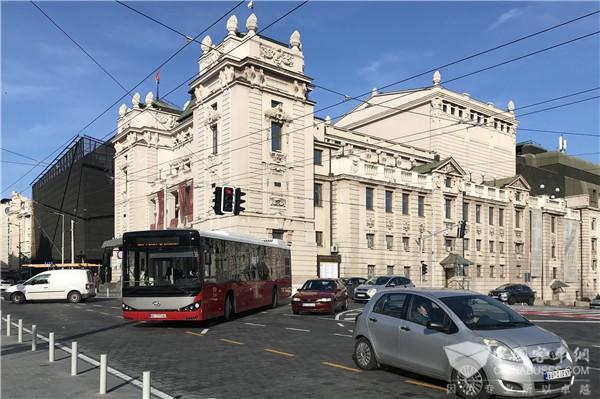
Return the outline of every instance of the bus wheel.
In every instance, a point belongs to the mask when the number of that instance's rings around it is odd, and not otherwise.
[[[231,294],[228,294],[225,301],[224,310],[224,317],[225,321],[229,321],[233,319],[234,313],[234,307],[233,303],[232,296]]]
[[[272,297],[272,308],[276,308],[278,305],[278,292],[277,287],[275,287],[273,288]]]

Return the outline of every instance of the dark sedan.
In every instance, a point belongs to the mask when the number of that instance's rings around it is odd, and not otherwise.
[[[529,286],[521,284],[505,284],[489,292],[489,296],[512,305],[516,303],[526,303],[531,306],[534,304],[535,298],[535,292]]]
[[[348,304],[348,296],[346,288],[343,282],[337,279],[313,279],[305,282],[304,284],[292,298],[291,306],[294,314],[298,314],[301,312],[310,312],[335,314],[337,309],[347,310]]]

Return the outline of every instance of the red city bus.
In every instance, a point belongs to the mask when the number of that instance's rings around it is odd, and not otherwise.
[[[229,321],[235,313],[270,305],[275,307],[280,300],[291,296],[291,258],[289,246],[281,240],[262,240],[220,231],[174,230],[128,232],[123,235],[122,286],[123,318],[137,320],[203,320],[222,317]]]

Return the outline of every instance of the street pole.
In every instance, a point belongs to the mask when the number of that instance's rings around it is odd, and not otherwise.
[[[166,231],[167,227],[167,219],[168,221],[167,213],[168,209],[167,204],[168,200],[167,195],[167,184],[166,179],[164,183],[163,208],[164,209],[163,216],[163,227]]]
[[[64,264],[64,234],[65,230],[64,221],[64,213],[54,212],[53,213],[62,217],[62,221],[61,248],[61,263]]]
[[[419,263],[421,266],[421,270],[419,270],[420,276],[420,288],[424,287],[423,286],[423,272],[422,267],[423,259],[422,254],[423,256],[423,237],[422,232],[419,237],[419,242],[418,240],[419,248]]]
[[[71,220],[71,264],[74,264],[74,228],[75,222],[72,218]]]

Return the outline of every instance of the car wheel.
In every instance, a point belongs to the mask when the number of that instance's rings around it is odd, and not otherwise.
[[[487,378],[483,370],[476,364],[470,361],[463,362],[459,362],[452,371],[452,382],[456,390],[456,393],[459,397],[469,399],[489,399],[491,396],[488,390],[488,383]]]
[[[509,297],[508,300],[508,304],[510,305],[514,305],[516,301],[514,297]]]
[[[332,303],[331,301],[331,308],[329,313],[330,315],[334,315],[336,314],[336,310],[337,304],[334,300]]]
[[[292,310],[293,314],[298,315],[299,313],[300,312],[296,310]]]
[[[356,341],[354,349],[353,359],[355,363],[360,369],[367,370],[372,370],[377,368],[377,361],[372,347],[369,341],[365,338],[361,337]]]
[[[234,308],[232,296],[230,293],[226,298],[224,306],[224,319],[225,321],[229,321],[233,319],[234,315]]]
[[[273,288],[272,297],[272,302],[271,306],[272,308],[276,308],[278,305],[278,292],[277,287],[275,287]]]
[[[11,295],[11,301],[16,304],[21,304],[25,302],[26,300],[25,295],[20,292],[16,292]]]
[[[533,306],[534,304],[534,298],[529,298],[527,302],[527,303],[529,306]]]
[[[82,300],[81,294],[77,291],[72,291],[68,293],[67,300],[72,303],[77,303],[81,302],[81,298]]]

